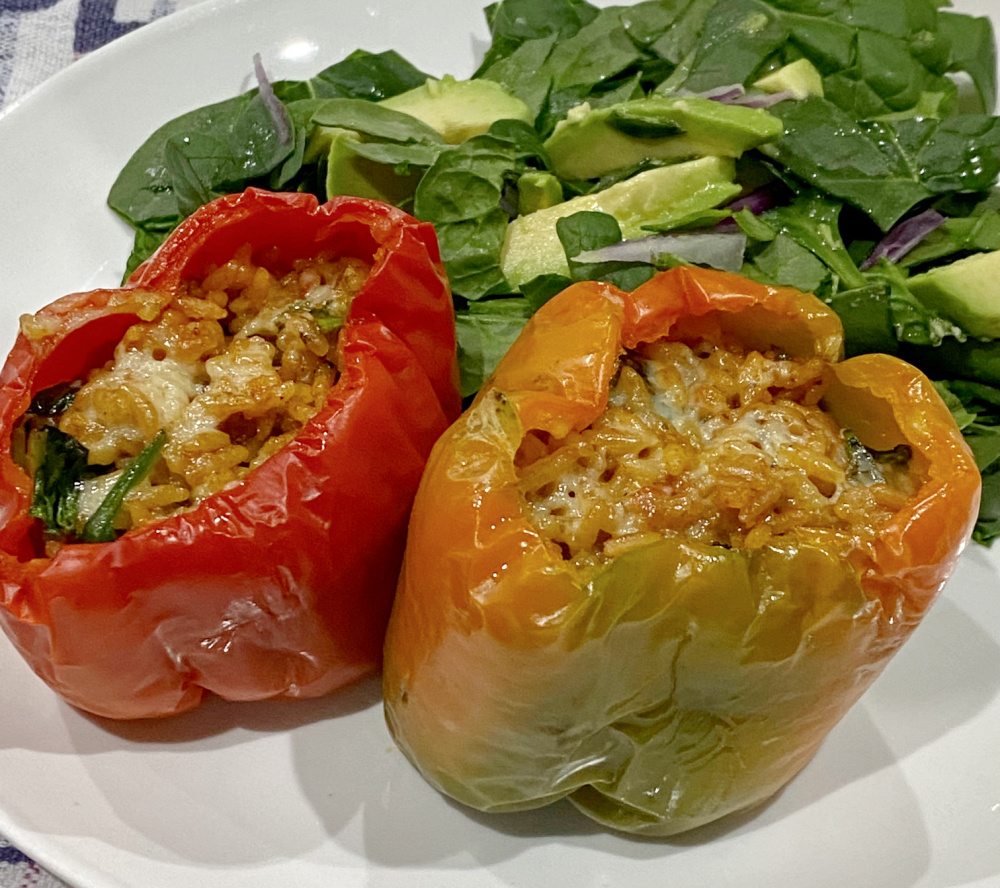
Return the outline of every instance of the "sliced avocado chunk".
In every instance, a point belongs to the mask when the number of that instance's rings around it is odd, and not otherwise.
[[[912,293],[927,307],[938,312],[958,324],[971,335],[984,338],[1000,338],[1000,250],[973,255],[909,278],[907,283]]]
[[[529,123],[533,122],[531,111],[524,102],[510,94],[498,83],[485,79],[460,80],[447,75],[439,80],[431,78],[419,87],[380,101],[380,105],[415,117],[439,132],[448,144],[458,144],[475,135],[484,133],[499,119],[516,119]]]
[[[548,208],[562,202],[564,198],[562,185],[558,178],[552,174],[542,170],[529,170],[521,175],[517,181],[518,199],[518,214],[524,215]]]
[[[812,96],[823,97],[824,93],[822,75],[808,59],[802,58],[780,68],[754,82],[753,87],[770,94],[789,92],[793,98],[800,100]]]
[[[378,200],[396,205],[407,202],[412,198],[423,171],[417,170],[401,175],[391,165],[378,163],[357,154],[351,146],[362,142],[362,137],[355,131],[325,126],[314,138],[318,145],[324,139],[327,143],[327,161],[326,192],[327,196],[350,195]]]
[[[309,136],[304,150],[303,159],[303,164],[314,164],[329,153],[331,142],[336,136],[346,133],[352,133],[355,137],[360,138],[358,133],[339,127],[316,125]]]
[[[591,179],[650,160],[675,162],[689,158],[707,156],[738,157],[748,150],[780,136],[784,132],[781,120],[762,109],[737,106],[693,96],[652,96],[594,109],[587,102],[574,108],[557,125],[545,143],[554,173],[564,179]]]
[[[501,254],[501,268],[509,284],[517,288],[543,274],[569,274],[569,267],[555,228],[558,219],[583,211],[603,212],[618,219],[625,240],[649,234],[642,226],[651,222],[661,222],[673,213],[679,218],[689,215],[701,203],[701,210],[717,206],[738,194],[741,188],[734,183],[735,163],[731,158],[705,157],[692,161],[651,169],[595,193],[578,196],[548,208],[515,218],[508,226]]]

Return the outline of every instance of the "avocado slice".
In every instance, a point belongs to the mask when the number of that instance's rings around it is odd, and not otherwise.
[[[695,160],[647,170],[598,192],[579,196],[516,218],[508,225],[501,253],[501,268],[509,284],[516,288],[543,274],[569,274],[569,267],[555,227],[559,219],[581,211],[603,212],[617,218],[625,240],[647,234],[643,226],[654,223],[663,228],[671,217],[682,218],[696,211],[715,207],[735,197],[742,190],[735,182],[735,162],[729,157],[704,157]]]
[[[705,156],[739,157],[746,151],[783,135],[781,120],[762,109],[731,105],[695,96],[653,96],[594,109],[587,102],[570,110],[566,118],[558,122],[545,144],[554,174],[565,179],[591,179],[650,160],[674,162],[689,158]]]
[[[429,78],[424,84],[408,91],[380,101],[380,105],[415,117],[439,132],[448,144],[458,144],[473,136],[485,133],[495,121],[503,119],[515,119],[533,123],[531,111],[525,103],[512,95],[499,83],[484,79],[462,80],[447,75],[440,79]]]
[[[1000,250],[973,255],[909,278],[907,283],[911,291],[925,306],[940,313],[956,323],[973,336],[985,338],[1000,338]]]
[[[801,58],[780,68],[754,82],[753,87],[770,94],[789,92],[794,99],[800,100],[812,96],[824,97],[822,75],[808,59]]]
[[[518,214],[524,215],[551,207],[562,202],[564,198],[562,185],[558,178],[552,174],[541,170],[529,170],[519,176],[517,183],[518,197]]]
[[[378,200],[396,205],[403,204],[411,200],[424,170],[416,169],[406,174],[397,173],[391,165],[378,163],[361,156],[353,150],[352,146],[363,141],[361,135],[355,131],[336,127],[318,127],[306,149],[308,154],[316,156],[326,153],[326,196],[350,195]]]

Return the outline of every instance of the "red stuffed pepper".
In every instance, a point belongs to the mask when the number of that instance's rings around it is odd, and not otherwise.
[[[459,411],[452,302],[433,230],[393,207],[344,197],[321,205],[309,194],[278,194],[253,189],[205,205],[182,224],[122,288],[72,294],[27,317],[0,377],[0,625],[37,674],[77,708],[116,719],[159,716],[191,709],[210,691],[231,700],[317,696],[377,670],[414,491],[433,442]]]
[[[537,807],[564,797],[599,822],[630,832],[667,836],[766,800],[793,777],[924,616],[967,541],[977,512],[981,484],[974,460],[947,408],[923,374],[892,356],[868,355],[842,361],[842,330],[837,316],[813,296],[703,269],[676,268],[628,294],[598,282],[577,284],[538,310],[470,408],[436,444],[416,498],[397,597],[387,632],[384,685],[387,721],[400,747],[434,786],[476,809],[499,812]]]

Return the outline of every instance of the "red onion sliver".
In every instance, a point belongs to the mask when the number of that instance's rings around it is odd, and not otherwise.
[[[891,263],[896,263],[914,248],[930,233],[939,227],[947,218],[935,210],[929,209],[900,223],[890,230],[861,265],[861,270],[866,270],[874,266],[880,259],[884,258]]]
[[[722,102],[728,102],[744,95],[746,89],[740,84],[736,83],[717,87],[701,92],[695,94],[700,97]]]
[[[738,105],[751,108],[768,108],[783,101],[794,98],[794,94],[789,91],[781,91],[774,93],[752,92],[730,100],[726,100],[728,104]]]
[[[292,136],[291,127],[286,108],[276,95],[267,76],[259,53],[254,53],[253,60],[255,73],[261,98],[275,125],[282,144],[288,144]]]

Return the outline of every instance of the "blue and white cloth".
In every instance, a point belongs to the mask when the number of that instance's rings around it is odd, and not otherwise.
[[[148,22],[195,3],[200,0],[0,0],[0,108],[14,101],[80,56],[92,51]]]
[[[0,887],[5,888],[66,888],[65,884],[44,871],[33,861],[0,837]]]
[[[201,0],[0,0],[0,111],[79,57],[155,19],[196,3]],[[0,888],[66,888],[65,884],[49,874],[0,835]]]

